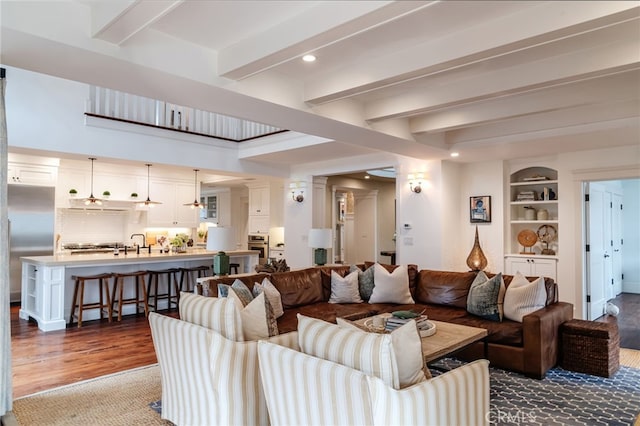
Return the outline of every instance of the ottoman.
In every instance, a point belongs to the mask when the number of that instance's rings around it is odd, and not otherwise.
[[[587,321],[577,319],[573,319],[564,323],[561,327],[561,366],[567,370],[610,378],[619,368],[620,341],[617,323]]]

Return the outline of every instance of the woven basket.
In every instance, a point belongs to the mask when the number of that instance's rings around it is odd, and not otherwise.
[[[561,366],[567,370],[605,377],[610,377],[619,369],[620,347],[620,342],[617,323],[594,322],[574,319],[566,322],[561,326],[562,346]]]

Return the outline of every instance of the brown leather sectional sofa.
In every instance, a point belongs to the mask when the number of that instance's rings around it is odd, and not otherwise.
[[[559,353],[559,331],[561,324],[573,318],[573,304],[558,301],[558,286],[551,278],[545,278],[547,300],[544,308],[525,316],[522,323],[505,319],[501,322],[486,320],[468,313],[466,309],[467,294],[475,276],[475,272],[459,272],[418,270],[416,265],[408,265],[410,291],[416,303],[411,305],[361,303],[357,304],[328,304],[331,288],[330,271],[334,270],[343,276],[349,271],[349,266],[317,267],[296,271],[267,274],[255,274],[236,277],[213,277],[197,286],[196,292],[205,296],[217,297],[217,283],[231,284],[236,279],[240,279],[251,289],[255,282],[260,282],[267,276],[281,294],[285,314],[277,320],[280,333],[297,330],[297,313],[333,322],[338,317],[355,319],[380,313],[401,310],[425,311],[430,319],[488,329],[487,345],[488,357],[492,366],[518,372],[533,378],[542,379],[548,370],[557,364]],[[484,343],[478,342],[457,355],[465,359],[475,359],[484,357]],[[504,280],[507,288],[514,276],[505,275]],[[382,265],[390,270],[396,267],[389,265]]]

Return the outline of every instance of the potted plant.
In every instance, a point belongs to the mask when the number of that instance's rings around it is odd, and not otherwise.
[[[138,194],[136,192],[132,192],[130,196],[132,198],[137,198],[138,196]]]
[[[75,197],[77,194],[77,190],[73,188],[69,190],[69,194],[71,197]]]
[[[104,198],[109,198],[111,194],[110,191],[106,190],[105,190],[102,195],[103,195]]]

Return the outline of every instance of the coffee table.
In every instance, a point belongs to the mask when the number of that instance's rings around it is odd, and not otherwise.
[[[430,336],[421,338],[423,355],[425,364],[428,364],[454,353],[473,343],[480,341],[486,338],[488,334],[486,329],[438,321],[429,320],[436,325],[436,333]],[[369,317],[352,321],[356,324],[364,328],[364,322],[374,317]],[[376,315],[387,318],[391,316],[390,312]],[[485,340],[485,359],[487,354]]]

